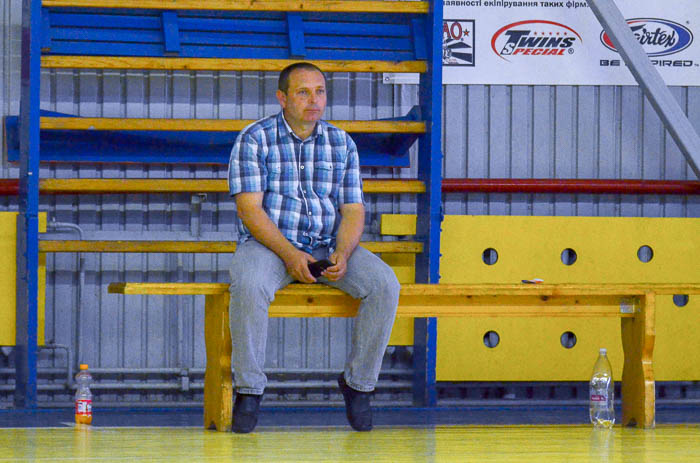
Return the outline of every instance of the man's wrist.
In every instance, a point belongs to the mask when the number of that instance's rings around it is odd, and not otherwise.
[[[336,248],[335,252],[340,255],[347,261],[352,253],[352,250],[348,250],[347,248]]]
[[[284,245],[282,249],[278,252],[278,254],[282,260],[286,262],[292,259],[296,254],[299,250],[294,246],[291,243],[287,242],[288,245]]]

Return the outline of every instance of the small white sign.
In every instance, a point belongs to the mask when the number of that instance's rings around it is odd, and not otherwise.
[[[383,73],[382,78],[382,82],[385,84],[419,84],[419,73]]]

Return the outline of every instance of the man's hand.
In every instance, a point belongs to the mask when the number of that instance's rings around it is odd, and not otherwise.
[[[347,270],[347,262],[360,240],[364,226],[364,206],[361,204],[345,204],[340,207],[341,221],[338,232],[335,252],[329,256],[329,260],[335,264],[331,267],[327,268],[322,275],[331,281],[336,281],[342,279]]]
[[[337,281],[341,279],[345,274],[347,270],[347,260],[344,254],[340,253],[336,251],[329,256],[329,260],[335,264],[327,269],[321,274],[330,281]]]
[[[312,275],[308,267],[309,263],[315,260],[311,255],[302,251],[295,249],[294,252],[284,255],[283,257],[288,273],[296,280],[302,283],[313,283],[317,281]]]
[[[240,193],[235,196],[239,217],[257,240],[277,254],[284,262],[289,274],[298,281],[305,283],[313,283],[317,280],[312,276],[308,268],[308,262],[314,261],[312,256],[294,247],[282,234],[278,228],[270,219],[262,207],[263,193],[259,192]]]

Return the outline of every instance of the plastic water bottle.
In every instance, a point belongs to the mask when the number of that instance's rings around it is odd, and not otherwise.
[[[75,396],[75,418],[76,424],[91,424],[92,420],[92,394],[90,390],[90,385],[92,381],[92,377],[89,372],[87,364],[80,364],[80,370],[76,376],[77,390]]]
[[[601,347],[599,356],[594,367],[590,382],[590,409],[589,407],[590,420],[594,427],[605,428],[610,428],[615,424],[614,405],[614,384],[611,365],[607,357],[607,350]]]

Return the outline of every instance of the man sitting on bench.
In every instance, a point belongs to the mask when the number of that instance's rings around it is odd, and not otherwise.
[[[239,240],[231,268],[230,318],[236,398],[234,403],[232,429],[238,433],[250,433],[257,424],[260,403],[267,379],[263,371],[268,325],[268,308],[277,290],[295,281],[306,283],[319,282],[342,290],[361,302],[353,326],[351,348],[345,367],[337,380],[345,401],[348,420],[355,430],[367,431],[373,428],[369,394],[374,390],[397,310],[400,287],[393,270],[374,254],[358,246],[364,227],[364,208],[358,155],[355,143],[346,132],[321,120],[326,104],[326,79],[320,69],[309,63],[294,63],[280,73],[276,96],[282,108],[280,113],[255,122],[241,131],[232,149],[228,171],[230,194],[236,198]]]

